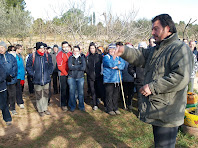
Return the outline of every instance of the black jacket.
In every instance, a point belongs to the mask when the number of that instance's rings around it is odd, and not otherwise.
[[[90,53],[86,58],[86,71],[88,78],[89,79],[93,81],[94,81],[102,76],[101,73],[101,69],[102,59],[103,59],[102,55],[98,54],[97,53],[93,54]]]
[[[69,57],[68,62],[68,66],[69,70],[68,72],[68,76],[74,78],[74,79],[78,79],[84,77],[84,73],[86,66],[85,58],[82,56],[81,56],[76,59],[73,55]]]

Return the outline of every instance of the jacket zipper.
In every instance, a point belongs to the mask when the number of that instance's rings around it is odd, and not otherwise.
[[[43,69],[43,58],[41,57],[42,70],[42,83],[44,86],[44,82]]]

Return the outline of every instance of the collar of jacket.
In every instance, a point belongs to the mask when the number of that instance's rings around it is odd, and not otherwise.
[[[62,52],[66,54],[69,52],[62,49]]]
[[[171,43],[176,40],[178,40],[178,36],[177,33],[174,33],[168,37],[164,39],[158,44],[156,44],[156,50],[158,50],[158,49],[163,47],[164,46],[165,46],[170,43]]]
[[[76,57],[73,53],[72,56],[73,57],[76,59],[77,59],[82,56],[80,54],[77,56]]]

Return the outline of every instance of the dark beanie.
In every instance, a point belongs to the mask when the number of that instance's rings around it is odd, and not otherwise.
[[[44,48],[44,44],[41,42],[37,42],[36,45],[36,50],[41,49],[39,48]]]
[[[58,45],[55,44],[53,47],[53,48],[56,47],[58,48]]]

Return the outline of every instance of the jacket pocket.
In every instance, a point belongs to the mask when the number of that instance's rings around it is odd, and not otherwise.
[[[40,91],[35,91],[36,99],[36,100],[40,100],[42,97],[42,90],[38,90]]]
[[[43,90],[44,94],[44,97],[47,98],[49,97],[49,89],[45,89]]]
[[[148,118],[155,119],[159,119],[163,121],[165,120],[166,113],[165,113],[167,108],[169,104],[169,97],[168,99],[169,94],[162,94],[155,96],[149,99],[150,105],[149,103],[148,110]]]

